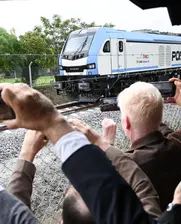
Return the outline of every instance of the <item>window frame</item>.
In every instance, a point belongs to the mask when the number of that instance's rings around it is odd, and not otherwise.
[[[123,47],[123,41],[119,40],[119,42],[118,42],[118,49],[121,54],[124,51],[124,47]],[[120,48],[120,43],[121,43],[121,48]],[[120,50],[121,49],[121,50]]]
[[[111,53],[111,42],[112,41],[108,40],[104,43],[103,50],[102,48],[103,53]],[[106,45],[109,41],[109,51],[104,51],[104,49]]]

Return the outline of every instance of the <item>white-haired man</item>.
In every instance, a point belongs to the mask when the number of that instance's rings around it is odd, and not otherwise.
[[[121,110],[121,118],[122,126],[126,134],[129,138],[132,143],[136,140],[142,138],[148,133],[158,130],[162,119],[163,105],[163,101],[162,97],[160,93],[156,87],[149,83],[142,82],[138,82],[133,84],[128,88],[127,88],[118,95],[118,105]]]
[[[121,122],[123,130],[130,140],[131,144],[131,149],[126,152],[142,169],[145,172],[152,182],[159,196],[162,210],[164,210],[171,199],[175,188],[179,182],[181,175],[181,165],[180,161],[181,157],[181,130],[175,131],[175,132],[162,123],[163,105],[163,100],[160,93],[156,87],[149,83],[142,82],[138,82],[123,90],[118,96],[118,105],[121,111]],[[103,132],[104,137],[108,139],[113,143],[115,130],[113,121],[105,119],[102,123],[104,131]],[[179,88],[177,84],[177,93]],[[175,79],[170,80],[175,82]]]

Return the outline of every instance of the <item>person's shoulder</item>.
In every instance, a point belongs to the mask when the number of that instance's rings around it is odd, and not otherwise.
[[[177,138],[181,140],[181,129],[178,130],[176,130],[169,134],[168,137],[169,138],[174,136],[179,137]]]

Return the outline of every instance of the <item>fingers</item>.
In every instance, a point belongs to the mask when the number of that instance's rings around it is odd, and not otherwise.
[[[114,120],[108,118],[104,118],[104,120],[102,122],[102,126],[105,127],[113,125],[115,126],[116,124],[114,121]]]
[[[1,83],[0,86],[0,90],[4,90],[2,89],[9,87],[7,86],[12,86],[14,84],[6,83]]]
[[[177,86],[175,87],[181,88],[181,81],[176,81],[173,83]]]
[[[49,141],[46,137],[46,136],[41,133],[41,132],[33,130],[28,130],[25,136],[25,139],[27,139],[31,141],[32,142],[39,142],[41,144],[42,142],[43,146],[45,143],[45,146],[48,142]]]
[[[176,102],[175,101],[175,97],[167,97],[165,101],[165,103],[175,104]]]
[[[16,94],[15,94],[13,90],[12,92],[12,84],[7,85],[9,84],[5,85],[4,86],[2,90],[1,96],[3,100],[8,106],[12,107],[13,104],[16,98]]]
[[[33,136],[34,138],[34,136],[38,138],[44,139],[45,136],[39,131],[33,130],[28,130],[26,134],[27,136],[30,135],[28,136]]]
[[[28,85],[23,83],[18,83],[12,84],[2,83],[4,84],[0,84],[0,90],[2,90],[2,91],[1,95],[3,100],[8,106],[12,107],[13,110],[16,111],[16,109],[20,101],[20,99],[23,99],[26,95],[26,97],[32,95],[32,91],[33,91]]]
[[[172,77],[174,78],[170,78],[169,81],[170,82],[180,81],[179,82],[181,81],[179,78]]]
[[[181,181],[177,186],[174,193],[174,197],[172,203],[175,204],[181,204]]]
[[[15,119],[13,120],[7,120],[2,122],[9,128],[7,129],[16,129],[20,126],[17,125],[17,120]]]
[[[88,128],[88,126],[84,123],[78,119],[69,119],[68,122],[71,123],[71,124],[74,128],[82,130],[83,129]]]
[[[181,190],[181,182],[180,182],[177,187],[177,188]]]
[[[171,78],[170,80],[169,78],[169,82],[174,82],[174,83],[177,87],[181,88],[181,80],[178,78]]]
[[[89,136],[91,131],[92,134],[93,132],[90,127],[81,121],[77,119],[69,119],[68,121],[70,122],[74,129],[81,132],[88,137],[88,136],[91,137]]]
[[[68,123],[69,122],[74,125],[82,125],[83,123],[81,120],[72,118],[73,119],[68,119]]]

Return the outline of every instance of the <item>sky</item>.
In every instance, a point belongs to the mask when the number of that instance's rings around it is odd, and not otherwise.
[[[94,21],[98,24],[103,24],[107,22],[111,22],[115,25],[117,29],[131,31],[129,30],[146,29],[151,29],[163,31],[168,31],[181,33],[181,26],[172,26],[169,17],[168,13],[166,8],[153,9],[149,10],[143,10],[139,8],[133,4],[128,0],[92,0],[88,1],[84,0],[21,0],[13,0],[11,1],[0,1],[0,27],[3,27],[9,31],[10,29],[15,28],[17,36],[24,33],[24,32],[32,30],[34,26],[40,24],[40,16],[48,17],[50,20],[53,14],[59,14],[63,19],[74,18],[80,18],[86,22],[90,22]]]

